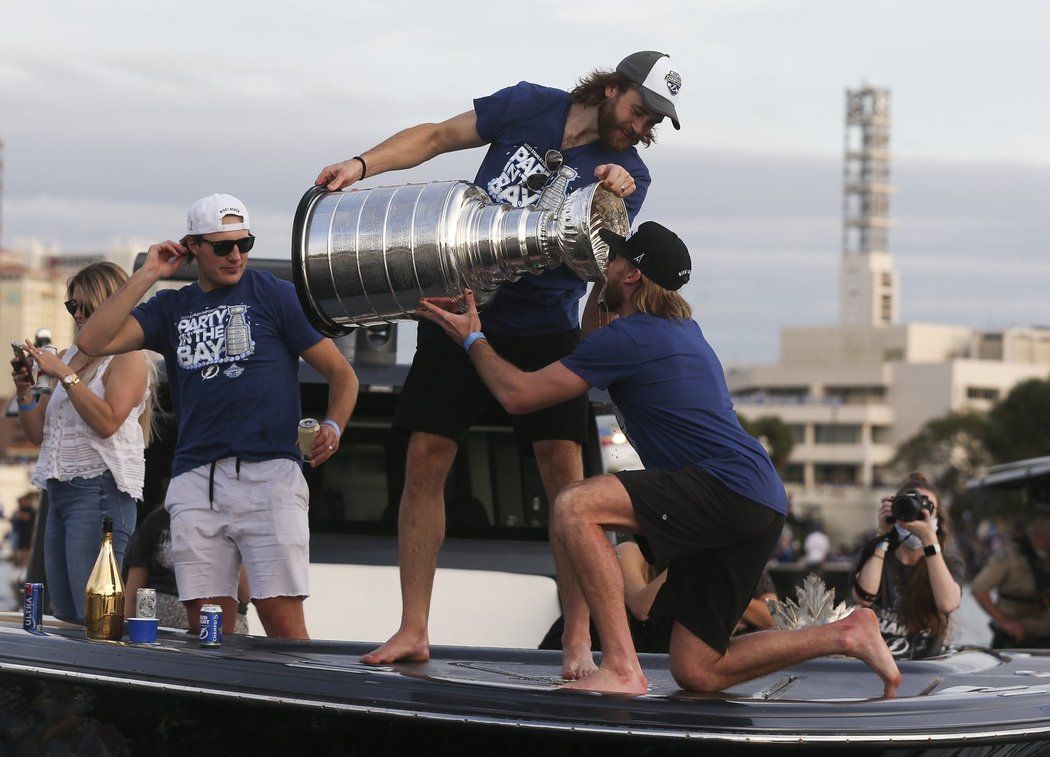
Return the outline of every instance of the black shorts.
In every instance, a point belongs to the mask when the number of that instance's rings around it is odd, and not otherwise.
[[[480,379],[462,346],[454,343],[440,328],[428,321],[420,321],[416,351],[396,410],[393,426],[400,429],[435,434],[459,441],[492,399],[492,395]],[[544,440],[566,440],[585,443],[589,405],[585,393],[563,403],[528,414],[510,416],[519,442],[528,443]],[[524,371],[535,371],[570,354],[579,342],[579,329],[549,335],[521,337],[489,336],[490,344],[500,356]]]
[[[614,474],[627,490],[642,530],[638,544],[649,563],[668,563],[668,577],[653,603],[649,617],[674,619],[716,651],[724,653],[734,628],[746,609],[781,532],[785,520],[783,515],[731,490],[718,479],[698,466],[689,466],[680,470],[625,471]]]

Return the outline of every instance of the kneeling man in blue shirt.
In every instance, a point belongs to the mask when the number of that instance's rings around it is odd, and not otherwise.
[[[901,678],[872,612],[862,609],[833,624],[794,631],[767,631],[730,639],[779,537],[787,507],[783,486],[764,448],[738,424],[720,362],[693,319],[689,304],[678,292],[692,273],[689,252],[678,236],[658,223],[646,222],[628,239],[603,229],[600,233],[611,253],[604,288],[594,287],[616,319],[589,334],[570,355],[535,372],[524,372],[501,358],[485,340],[471,292],[466,293],[466,314],[448,312],[436,301],[422,300],[418,314],[440,325],[451,338],[463,345],[483,382],[511,414],[532,412],[587,392],[593,386],[608,390],[621,415],[624,429],[646,469],[599,476],[562,488],[553,506],[553,548],[566,554],[573,576],[560,576],[559,584],[582,592],[600,636],[603,653],[598,671],[566,687],[606,692],[645,694],[648,685],[632,642],[625,611],[621,572],[606,530],[635,533],[647,560],[668,564],[668,577],[653,603],[650,615],[673,619],[669,664],[674,678],[685,690],[715,691],[821,655],[844,654],[864,661],[882,680],[884,696],[892,696]]]

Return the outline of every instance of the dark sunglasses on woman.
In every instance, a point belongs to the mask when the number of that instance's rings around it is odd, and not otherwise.
[[[71,299],[63,302],[66,309],[71,316],[75,316],[78,308],[82,310],[85,317],[89,317],[92,311],[91,307],[85,303],[76,302],[78,301]]]
[[[256,238],[252,235],[246,236],[248,237],[233,240],[211,241],[201,236],[201,241],[208,243],[212,248],[215,255],[222,257],[228,256],[236,245],[241,254],[246,254],[251,251]]]

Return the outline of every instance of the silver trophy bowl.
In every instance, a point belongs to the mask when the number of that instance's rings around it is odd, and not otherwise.
[[[412,318],[420,298],[447,298],[452,307],[461,306],[464,289],[471,289],[480,308],[490,300],[500,285],[564,265],[588,282],[602,279],[609,251],[597,234],[603,227],[625,236],[629,230],[624,201],[593,183],[566,196],[565,187],[574,174],[568,169],[556,168],[535,205],[519,208],[494,203],[483,190],[463,180],[330,192],[321,187],[311,188],[301,199],[293,225],[292,267],[299,298],[311,323],[327,336],[341,336],[356,328]]]

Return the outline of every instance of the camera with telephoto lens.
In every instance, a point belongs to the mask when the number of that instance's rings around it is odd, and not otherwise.
[[[933,514],[934,508],[933,504],[929,497],[916,490],[909,490],[894,497],[891,503],[892,521],[911,522],[921,519],[921,514],[924,510],[928,517]]]

